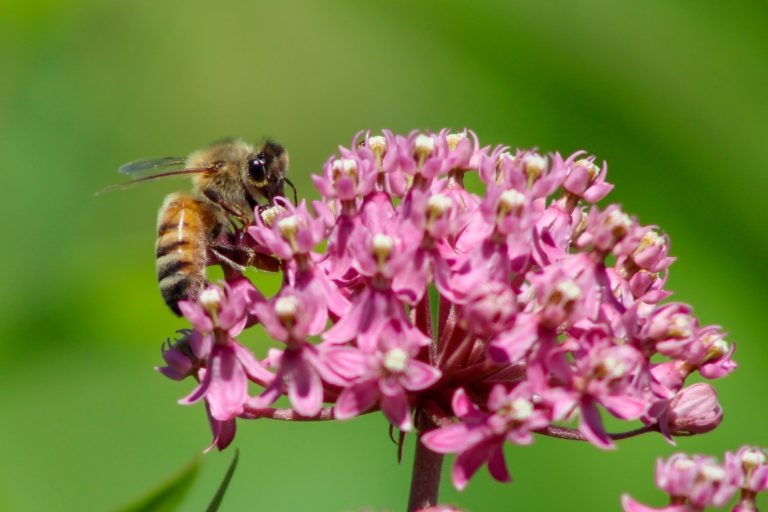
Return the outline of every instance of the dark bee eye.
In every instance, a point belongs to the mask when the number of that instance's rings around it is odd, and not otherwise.
[[[266,168],[264,156],[263,154],[259,154],[254,158],[249,161],[249,165],[248,170],[250,178],[253,182],[258,183],[263,183],[266,178]]]

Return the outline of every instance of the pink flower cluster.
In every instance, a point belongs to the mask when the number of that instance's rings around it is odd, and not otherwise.
[[[744,446],[735,453],[729,452],[725,453],[725,462],[721,464],[714,457],[698,456],[691,456],[681,453],[674,454],[667,460],[658,459],[656,467],[656,485],[670,496],[670,505],[659,508],[653,508],[642,504],[634,500],[628,495],[622,496],[622,504],[625,512],[650,512],[654,511],[675,512],[700,512],[709,507],[724,507],[738,494],[737,503],[732,507],[733,512],[757,511],[756,498],[758,493],[768,490],[768,451],[756,447]]]
[[[313,179],[323,200],[294,205],[282,198],[255,211],[253,224],[243,227],[242,243],[282,261],[284,284],[275,297],[265,298],[248,279],[229,268],[224,286],[210,285],[196,301],[179,305],[194,329],[164,352],[164,374],[177,380],[192,375],[200,384],[182,403],[205,400],[217,448],[226,448],[234,435],[236,418],[345,419],[380,409],[394,428],[407,433],[418,424],[423,444],[433,452],[458,454],[451,477],[460,490],[484,464],[498,481],[510,480],[503,453],[504,444],[531,444],[535,434],[585,440],[601,448],[614,448],[614,439],[629,435],[606,433],[603,415],[645,423],[637,432],[659,431],[666,436],[707,432],[723,418],[713,388],[706,383],[685,387],[685,380],[695,372],[708,379],[720,378],[734,370],[733,349],[718,326],[702,326],[687,304],[663,301],[672,294],[665,287],[670,264],[669,239],[654,226],[643,226],[616,205],[596,206],[613,188],[606,180],[607,166],[580,152],[568,156],[480,145],[473,132],[450,133],[446,129],[438,133],[358,134],[350,148],[340,147]],[[261,361],[236,340],[241,330],[258,322],[278,344]],[[289,398],[291,410],[270,407],[281,395]],[[465,187],[466,174],[471,172],[477,187]],[[562,425],[578,421],[578,431]]]

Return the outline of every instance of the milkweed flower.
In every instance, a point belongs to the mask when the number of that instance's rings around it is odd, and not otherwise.
[[[730,509],[737,512],[757,511],[756,498],[758,494],[768,489],[768,465],[766,459],[768,452],[764,449],[745,445],[736,452],[726,452],[723,464],[712,457],[697,455],[692,456],[682,453],[676,453],[666,460],[658,459],[656,466],[656,486],[669,495],[669,506],[654,508],[638,502],[626,494],[622,498],[622,505],[625,512],[644,512],[657,511],[680,512],[700,512],[711,507],[722,507],[729,503],[738,493],[737,503]]]
[[[393,429],[416,432],[425,452],[456,455],[451,476],[456,487],[463,489],[483,464],[498,481],[512,480],[502,452],[506,445],[530,445],[538,434],[587,441],[601,449],[615,448],[615,440],[632,433],[609,434],[603,418],[644,421],[643,431],[669,435],[702,433],[718,425],[722,412],[710,385],[684,386],[693,374],[716,380],[734,370],[734,345],[717,325],[702,325],[689,304],[668,301],[667,278],[675,258],[670,255],[670,237],[657,226],[646,225],[616,204],[600,205],[614,186],[607,181],[607,164],[582,151],[567,156],[531,149],[483,146],[472,130],[397,134],[359,131],[349,147],[340,146],[311,179],[322,197],[295,205],[283,197],[255,208],[251,224],[237,228],[229,239],[278,260],[283,277],[279,291],[267,298],[237,269],[226,268],[224,285],[211,285],[195,300],[179,303],[192,328],[162,353],[167,365],[159,370],[172,380],[197,379],[198,384],[183,404],[205,399],[216,447],[222,449],[233,440],[236,419],[341,420],[380,410]],[[715,465],[696,459],[693,463],[711,484],[682,488],[691,504],[718,502],[730,479],[716,479]],[[259,324],[272,344],[244,345],[242,331]],[[465,186],[466,174],[477,174],[476,188]],[[274,408],[274,402],[285,395],[290,408]],[[751,489],[759,484],[735,484]]]

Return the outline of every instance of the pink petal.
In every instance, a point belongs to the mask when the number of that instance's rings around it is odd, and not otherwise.
[[[490,455],[491,448],[487,442],[481,442],[461,453],[455,460],[452,470],[452,479],[455,487],[460,491],[465,488],[469,480],[488,459]]]
[[[599,397],[600,403],[612,414],[620,419],[629,420],[637,419],[645,413],[648,407],[648,403],[644,400],[638,398],[625,395],[604,395]]]
[[[259,383],[269,383],[274,379],[274,374],[267,370],[253,355],[250,351],[238,343],[233,343],[232,345],[236,356],[244,369],[248,377],[252,380]]]
[[[437,453],[458,453],[482,439],[482,429],[476,428],[472,429],[463,423],[457,423],[432,430],[422,435],[421,442],[431,450]]]
[[[407,367],[404,375],[400,378],[400,382],[404,388],[410,391],[420,391],[428,388],[437,382],[441,376],[440,370],[428,364],[415,360],[411,360]]]
[[[350,347],[328,348],[318,347],[322,352],[323,356],[328,367],[342,377],[348,380],[352,380],[360,377],[364,374],[368,367],[366,363],[367,356],[359,350]]]
[[[210,385],[211,379],[211,371],[200,370],[203,374],[203,378],[196,388],[187,396],[178,400],[178,403],[184,405],[190,405],[200,400],[207,392]]]
[[[614,449],[615,445],[605,431],[599,412],[593,401],[583,401],[581,405],[581,417],[579,425],[579,430],[589,442],[598,447],[604,449]]]
[[[180,301],[178,304],[179,309],[182,313],[198,331],[208,333],[212,331],[213,327],[212,321],[201,306],[195,302],[191,301]]]
[[[356,416],[371,409],[376,403],[380,395],[378,386],[375,380],[368,380],[353,385],[343,390],[336,401],[335,410],[335,417],[342,420]]]
[[[382,395],[381,402],[381,409],[393,425],[394,425],[404,432],[409,432],[412,428],[412,422],[408,402],[405,393],[400,393],[392,396]]]
[[[475,411],[477,409],[469,399],[464,389],[459,387],[454,393],[452,400],[452,409],[455,415],[460,418],[464,417]]]
[[[674,505],[658,508],[649,507],[632,499],[629,495],[625,494],[621,499],[624,512],[688,512],[689,509],[684,505]]]
[[[316,370],[309,365],[301,358],[298,356],[291,366],[290,370],[288,388],[288,395],[291,403],[296,411],[303,416],[312,417],[318,414],[322,406],[323,396],[323,388],[321,380]]]
[[[503,449],[503,445],[501,445],[495,449],[488,462],[488,469],[493,478],[498,481],[504,483],[511,482],[511,477],[509,474],[504,457]]]
[[[211,409],[211,416],[215,419],[222,421],[230,420],[242,412],[244,403],[247,399],[247,379],[245,371],[235,356],[234,351],[229,347],[216,347],[210,361],[210,367],[208,372],[211,376],[210,385],[206,397]]]

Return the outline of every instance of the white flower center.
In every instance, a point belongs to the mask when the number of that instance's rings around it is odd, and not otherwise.
[[[710,481],[721,481],[725,477],[725,473],[724,469],[718,466],[711,464],[706,464],[701,467],[700,473],[704,478]]]
[[[447,141],[450,149],[455,150],[458,145],[458,143],[466,137],[466,133],[459,133],[453,134],[454,133],[447,135]]]
[[[281,219],[278,223],[278,228],[280,232],[285,239],[292,239],[296,235],[299,225],[298,218],[294,215]]]
[[[265,225],[272,228],[275,218],[287,211],[282,206],[277,205],[266,209],[261,212],[261,217]]]
[[[766,457],[762,452],[758,450],[750,449],[743,454],[741,459],[743,466],[747,469],[753,469],[758,466],[764,464],[766,461]]]
[[[499,206],[502,214],[512,211],[517,211],[525,205],[526,196],[519,191],[512,189],[503,192],[499,199]]]
[[[218,288],[212,287],[211,288],[207,288],[201,292],[198,300],[201,305],[207,310],[218,309],[221,303],[222,297],[221,291]]]
[[[556,286],[556,290],[562,298],[564,302],[572,302],[578,300],[581,296],[581,289],[575,281],[569,279],[562,281]]]
[[[381,136],[370,136],[367,142],[368,146],[375,154],[382,155],[386,149],[387,145],[385,137]]]
[[[430,136],[423,134],[419,134],[416,138],[414,142],[414,152],[417,156],[424,157],[424,158],[430,155],[434,149],[435,144],[434,139]]]
[[[670,323],[668,331],[668,335],[678,338],[685,338],[691,336],[693,333],[693,321],[688,315],[681,314],[675,315],[670,319]]]
[[[573,166],[579,166],[585,168],[590,178],[590,180],[594,180],[599,173],[599,168],[591,161],[587,159],[580,159],[575,162]]]
[[[442,194],[437,194],[430,197],[427,202],[427,210],[430,215],[434,217],[440,216],[450,209],[453,203],[450,197]]]
[[[627,371],[627,366],[625,362],[612,356],[606,356],[601,363],[602,368],[603,368],[607,376],[611,378],[619,378],[624,376]]]
[[[637,252],[641,251],[647,248],[656,246],[656,247],[664,245],[664,239],[655,231],[651,230],[644,234],[636,251]]]
[[[509,412],[508,414],[511,419],[522,421],[528,418],[532,415],[534,409],[533,405],[530,401],[523,398],[518,398],[511,403],[509,407]]]
[[[357,161],[353,159],[337,159],[333,161],[332,168],[334,176],[338,176],[345,175],[349,177],[355,177],[357,174]]]
[[[297,298],[293,296],[286,296],[284,297],[280,297],[275,303],[275,312],[282,320],[287,321],[293,320],[296,316],[299,304]]]
[[[524,172],[526,173],[530,180],[533,180],[542,174],[546,168],[547,163],[547,159],[537,154],[529,154],[524,157],[523,164]]]
[[[606,225],[613,233],[616,237],[623,236],[627,232],[632,225],[632,221],[630,217],[622,211],[617,209],[610,212],[606,218],[605,223]]]
[[[372,253],[378,258],[380,262],[386,260],[391,253],[394,245],[393,239],[387,235],[379,233],[374,236],[372,242]]]
[[[393,348],[386,352],[383,363],[384,367],[391,372],[404,372],[409,357],[407,352],[400,348]]]

